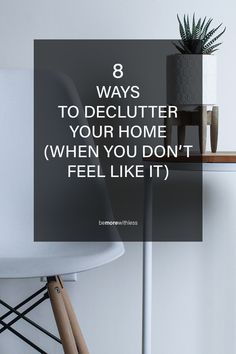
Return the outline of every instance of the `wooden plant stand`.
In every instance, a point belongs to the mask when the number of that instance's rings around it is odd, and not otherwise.
[[[186,131],[186,126],[198,126],[199,132],[199,145],[201,153],[205,153],[206,149],[207,133],[207,125],[211,126],[210,127],[210,131],[211,151],[215,153],[217,151],[218,135],[218,120],[219,110],[218,106],[213,106],[211,110],[207,110],[207,106],[200,106],[194,111],[178,111],[178,118],[166,119],[166,134],[165,145],[171,145],[172,139],[172,126],[177,126],[177,131],[178,145],[180,146],[184,145],[185,141]]]

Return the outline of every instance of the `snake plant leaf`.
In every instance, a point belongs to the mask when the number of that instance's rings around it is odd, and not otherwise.
[[[181,54],[185,54],[186,52],[187,51],[180,46],[175,43],[172,44],[176,47],[176,48]]]
[[[189,16],[184,15],[184,24],[186,36],[188,39],[191,35],[191,34],[189,22]]]
[[[220,25],[213,29],[205,35],[204,39],[203,40],[204,43],[206,43],[213,35],[222,25],[221,23]]]
[[[203,54],[210,55],[219,49],[217,48],[215,49],[211,49],[205,50]]]
[[[223,34],[225,32],[226,28],[221,32],[217,36],[217,32],[223,24],[221,24],[214,28],[210,29],[213,19],[211,18],[207,19],[206,15],[203,20],[201,18],[197,19],[194,12],[190,22],[190,16],[185,14],[182,21],[181,20],[178,14],[177,15],[178,22],[181,39],[178,44],[174,44],[176,48],[180,53],[185,54],[211,54],[218,49],[218,47],[223,43],[214,44]]]
[[[189,43],[184,43],[186,42],[179,41],[178,44],[184,51],[185,53],[190,54],[191,54],[191,50],[190,47],[191,47]]]
[[[183,25],[182,24],[178,15],[177,13],[177,17],[179,24],[179,29],[181,37],[183,41],[186,39],[186,36]]]
[[[205,26],[202,31],[202,39],[206,36],[208,29],[213,20],[211,17],[207,22]]]
[[[199,39],[201,31],[201,19],[199,19],[195,28],[195,32],[193,36],[193,39]]]
[[[192,26],[192,39],[198,39],[200,34],[201,24],[201,17],[197,22],[196,24],[195,21],[195,14],[194,14]]]
[[[218,48],[217,48],[213,50],[208,53],[205,54],[211,54],[218,50]]]
[[[205,18],[204,18],[202,23],[201,26],[200,30],[202,31],[204,27],[206,19],[206,15]]]
[[[223,43],[218,43],[216,44],[211,46],[207,48],[204,48],[204,54],[209,54],[213,52],[213,50],[214,52],[216,48],[222,44]]]
[[[193,14],[192,25],[192,34],[194,32],[195,28],[195,13]]]
[[[198,35],[199,24],[201,23],[201,19],[198,20],[197,25],[195,22],[195,14],[193,15],[192,24],[192,31],[191,35],[192,39],[196,39]]]
[[[205,45],[205,48],[209,48],[214,42],[222,36],[226,29],[225,27],[224,30],[210,41]]]

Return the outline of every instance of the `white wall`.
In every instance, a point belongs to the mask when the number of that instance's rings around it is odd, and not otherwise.
[[[200,0],[196,2],[185,0],[174,1],[170,0],[161,1],[157,0],[123,0],[119,1],[107,0],[67,0],[23,0],[19,1],[13,0],[0,0],[0,40],[1,46],[0,67],[31,67],[33,62],[33,39],[74,38],[82,39],[91,38],[97,39],[110,38],[156,38],[177,38],[178,32],[176,14],[192,13],[196,11],[196,15],[214,17],[216,24],[223,22],[227,27],[227,31],[224,36],[224,44],[217,55],[219,59],[219,102],[221,111],[220,122],[219,149],[233,149],[235,139],[234,126],[235,118],[231,108],[235,99],[232,87],[236,77],[236,71],[234,51],[235,32],[236,28],[235,17],[235,0],[217,1],[211,1]]]
[[[154,244],[153,337],[153,353],[164,354],[213,354],[234,353],[236,349],[236,337],[234,331],[236,327],[235,240],[234,208],[236,197],[234,185],[235,175],[213,174],[207,176],[205,202],[206,207],[204,228],[205,234],[204,244]],[[68,0],[37,0],[0,0],[0,67],[31,67],[33,60],[33,38],[173,38],[177,36],[176,12],[181,14],[194,11],[201,16],[207,15],[215,18],[217,23],[222,21],[227,27],[223,45],[219,53],[219,80],[220,132],[219,141],[220,149],[231,150],[235,149],[235,133],[236,125],[232,107],[234,100],[234,83],[236,78],[235,53],[234,45],[236,29],[235,12],[235,2],[231,0],[222,2],[206,1],[191,2],[187,0],[172,1],[134,0],[113,1],[109,0]],[[82,274],[78,283],[67,285],[71,294],[92,354],[136,354],[141,352],[141,244],[127,244],[125,256],[113,263],[97,270]],[[0,280],[0,296],[13,304],[40,285],[37,280],[21,281],[4,281]],[[32,354],[32,351],[9,333],[0,338],[0,353]],[[32,318],[53,329],[55,326],[48,305],[43,305],[32,314]],[[49,353],[62,353],[58,346],[41,339],[42,345],[48,348]],[[21,324],[19,328],[32,338],[40,339],[36,332]]]

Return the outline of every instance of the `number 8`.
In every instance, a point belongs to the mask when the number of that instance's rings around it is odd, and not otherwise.
[[[117,79],[122,78],[123,76],[123,65],[118,63],[114,65],[113,68],[114,69],[113,72],[113,76]]]

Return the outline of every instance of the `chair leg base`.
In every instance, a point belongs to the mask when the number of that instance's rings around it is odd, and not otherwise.
[[[2,327],[0,330],[0,334],[6,330],[8,330],[34,349],[38,352],[42,354],[47,354],[47,352],[42,349],[37,345],[12,327],[15,323],[22,319],[31,325],[38,330],[59,343],[61,343],[61,340],[51,333],[27,317],[26,315],[30,312],[37,307],[47,299],[49,298],[47,290],[47,286],[44,286],[33,294],[14,307],[11,306],[4,301],[0,299],[0,305],[8,309],[8,311],[0,317],[0,324]],[[21,313],[20,308],[24,306],[39,296],[41,297]],[[5,321],[6,318],[14,313],[16,316],[14,319],[7,323]]]
[[[11,306],[4,301],[0,299],[0,305],[6,308],[7,312],[0,316],[0,334],[6,330],[10,331],[11,333],[15,335],[38,352],[42,354],[47,354],[47,352],[45,351],[36,344],[16,330],[11,326],[20,320],[23,320],[58,343],[62,344],[65,354],[89,354],[88,349],[85,342],[75,314],[68,295],[61,279],[59,276],[47,278],[47,284],[14,307]],[[27,314],[42,303],[49,298],[51,303],[51,304],[58,329],[60,335],[60,339],[27,317]],[[34,302],[22,312],[19,310],[33,300]],[[15,318],[8,322],[5,321],[6,318],[14,313]],[[34,300],[38,297],[38,300]]]

